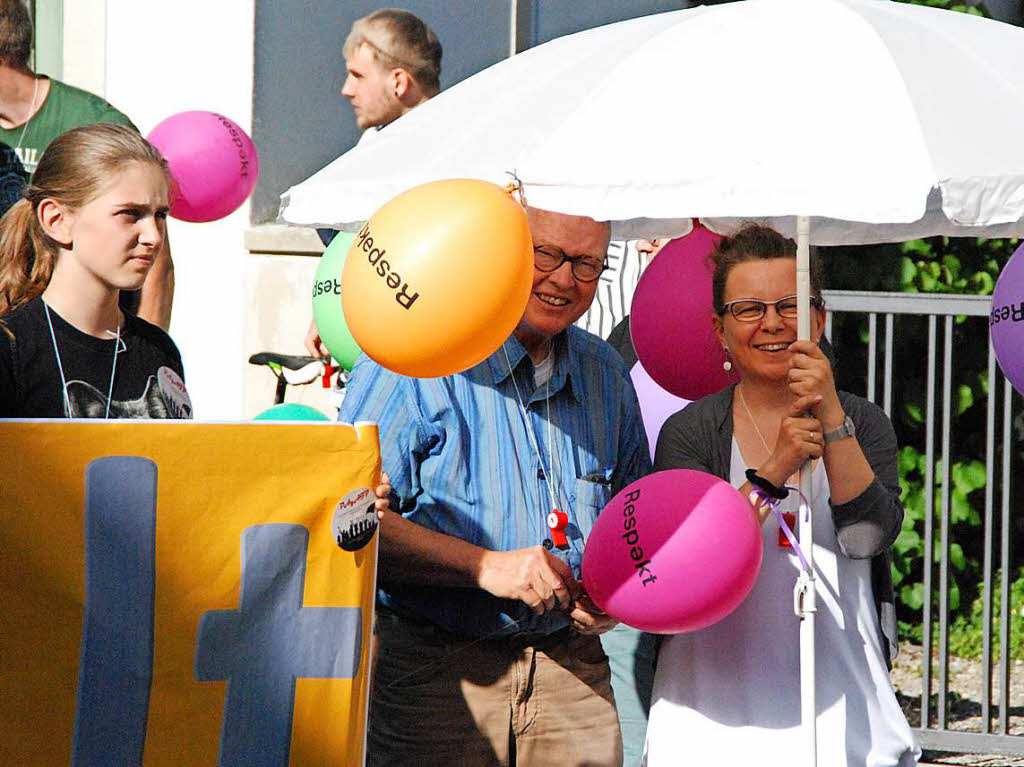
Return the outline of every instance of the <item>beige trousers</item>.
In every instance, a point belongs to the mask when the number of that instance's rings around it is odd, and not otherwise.
[[[371,699],[367,765],[371,767],[426,765],[552,767],[621,767],[622,744],[611,685],[608,661],[597,637],[584,636],[567,629],[552,635],[476,641],[381,611],[376,622],[378,650]]]

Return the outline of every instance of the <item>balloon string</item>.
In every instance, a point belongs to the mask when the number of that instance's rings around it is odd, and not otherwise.
[[[505,186],[505,190],[509,195],[517,194],[520,204],[524,207],[528,206],[526,198],[524,186],[514,170],[512,171],[506,171],[506,175],[510,176],[513,180]]]
[[[383,689],[389,689],[395,685],[408,679],[418,674],[431,669],[449,661],[456,656],[469,649],[487,640],[492,639],[506,631],[510,626],[505,625],[456,649],[433,661],[422,665],[410,672],[405,674],[385,685]],[[514,619],[511,625],[511,627],[519,628],[522,622],[518,619]]]
[[[777,499],[765,498],[767,504],[777,519],[781,529],[788,540],[802,565],[803,570],[810,572],[810,567],[795,535],[787,523],[781,511]],[[785,486],[781,489],[796,492],[800,499],[798,514],[802,512],[807,518],[810,514],[810,506],[806,497],[797,487]]]

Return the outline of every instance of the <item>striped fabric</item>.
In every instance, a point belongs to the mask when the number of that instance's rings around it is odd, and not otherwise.
[[[649,454],[637,400],[625,365],[610,345],[574,326],[554,339],[555,367],[548,386],[533,387],[533,363],[514,335],[487,360],[461,374],[435,379],[412,379],[389,372],[362,355],[354,367],[339,421],[375,420],[379,425],[384,468],[401,500],[401,513],[418,524],[492,550],[510,550],[537,545],[550,535],[546,521],[551,505],[546,475],[551,475],[559,509],[568,514],[570,550],[556,553],[568,561],[578,578],[585,540],[597,516],[615,491],[650,471]],[[496,599],[481,590],[390,584],[378,594],[381,603],[402,614],[427,619],[446,629],[473,636],[520,631],[552,631],[566,624],[562,615],[534,616],[522,603]],[[525,405],[533,435],[528,431],[509,369],[506,352]],[[538,460],[534,437],[544,459]]]
[[[646,258],[636,251],[636,241],[612,241],[609,245],[607,256],[608,268],[604,271],[599,279],[594,299],[588,311],[574,324],[602,338],[607,338],[613,329],[630,311],[634,291],[647,263]]]

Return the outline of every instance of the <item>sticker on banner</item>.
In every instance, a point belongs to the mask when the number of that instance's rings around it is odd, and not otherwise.
[[[186,388],[182,379],[174,370],[166,366],[161,366],[157,372],[157,381],[160,392],[173,418],[192,419],[192,404]]]
[[[366,546],[372,538],[378,524],[374,493],[370,488],[357,488],[346,495],[338,502],[333,515],[332,528],[337,544],[346,551],[356,551]]]

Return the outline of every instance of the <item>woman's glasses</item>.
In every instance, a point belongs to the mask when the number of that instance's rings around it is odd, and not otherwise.
[[[591,282],[597,280],[606,267],[605,261],[589,255],[570,256],[557,247],[551,246],[534,247],[535,267],[542,272],[554,272],[567,260],[571,266],[571,271],[575,279],[582,282]]]
[[[755,322],[760,320],[766,315],[768,305],[774,306],[776,313],[781,317],[794,320],[798,315],[798,304],[796,295],[789,295],[772,302],[748,298],[735,300],[724,304],[718,315],[723,315],[728,311],[737,320],[741,322]],[[814,296],[810,296],[810,305],[819,309],[823,308],[824,304],[823,300]]]

